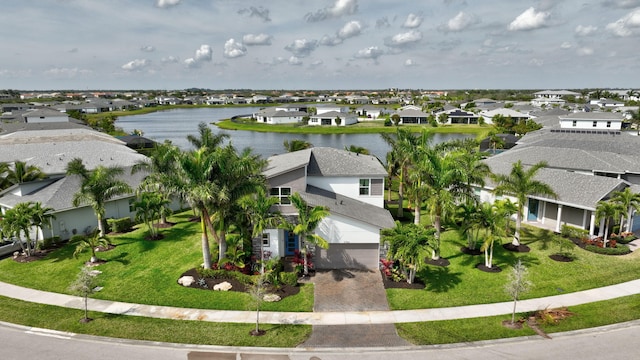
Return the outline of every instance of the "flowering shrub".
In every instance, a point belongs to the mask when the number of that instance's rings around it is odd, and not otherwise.
[[[291,260],[295,271],[296,273],[301,274],[303,271],[304,263],[304,259],[300,250],[296,249],[295,251],[294,249],[294,256],[292,260]],[[310,253],[306,254],[307,261],[307,265],[310,270],[314,268],[314,265],[312,261],[312,256],[314,256]]]
[[[381,269],[386,278],[392,281],[397,282],[406,281],[406,275],[399,267],[394,261],[385,259],[380,259]]]

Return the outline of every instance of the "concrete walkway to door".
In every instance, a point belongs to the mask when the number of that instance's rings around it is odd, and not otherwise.
[[[336,270],[318,271],[310,281],[314,283],[314,312],[340,312],[351,311],[356,312],[379,311],[390,311],[380,271],[354,270]],[[410,344],[398,336],[395,326],[391,324],[360,324],[356,325],[314,325],[309,339],[299,346],[306,347],[361,347],[384,346],[406,346]]]

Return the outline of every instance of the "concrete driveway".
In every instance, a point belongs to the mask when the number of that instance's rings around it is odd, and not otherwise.
[[[311,280],[314,284],[314,312],[363,311],[388,311],[389,307],[380,271],[352,270],[344,270],[318,271]],[[389,346],[406,346],[410,344],[398,336],[394,324],[366,324],[364,325],[336,325],[332,326],[322,325],[313,326],[312,336],[300,347],[366,347]]]

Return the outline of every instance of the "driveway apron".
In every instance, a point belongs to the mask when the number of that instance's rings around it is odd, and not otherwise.
[[[339,270],[318,271],[311,280],[314,284],[314,312],[371,311],[388,311],[389,308],[381,275],[379,271],[356,270]],[[411,345],[398,335],[394,324],[366,324],[364,325],[319,325],[313,326],[312,334],[308,340],[299,346],[303,347],[367,347],[390,346],[404,346]]]

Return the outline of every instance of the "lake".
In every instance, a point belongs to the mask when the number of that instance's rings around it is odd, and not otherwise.
[[[190,134],[197,135],[198,123],[203,122],[210,124],[237,115],[244,115],[258,111],[261,107],[226,107],[224,108],[209,108],[175,109],[139,115],[119,117],[115,125],[128,133],[132,133],[136,129],[141,130],[144,136],[158,142],[169,140],[176,145],[185,150],[190,149],[190,145],[186,138]],[[374,155],[384,161],[390,148],[379,134],[295,134],[271,133],[248,131],[225,131],[229,135],[232,145],[238,149],[249,147],[256,153],[265,157],[286,152],[282,143],[286,140],[302,139],[309,142],[317,147],[325,147],[342,148],[352,145],[367,148]],[[434,134],[433,142],[438,143],[454,139],[464,139],[472,136],[467,134]],[[214,125],[210,125],[214,133],[222,131]]]

